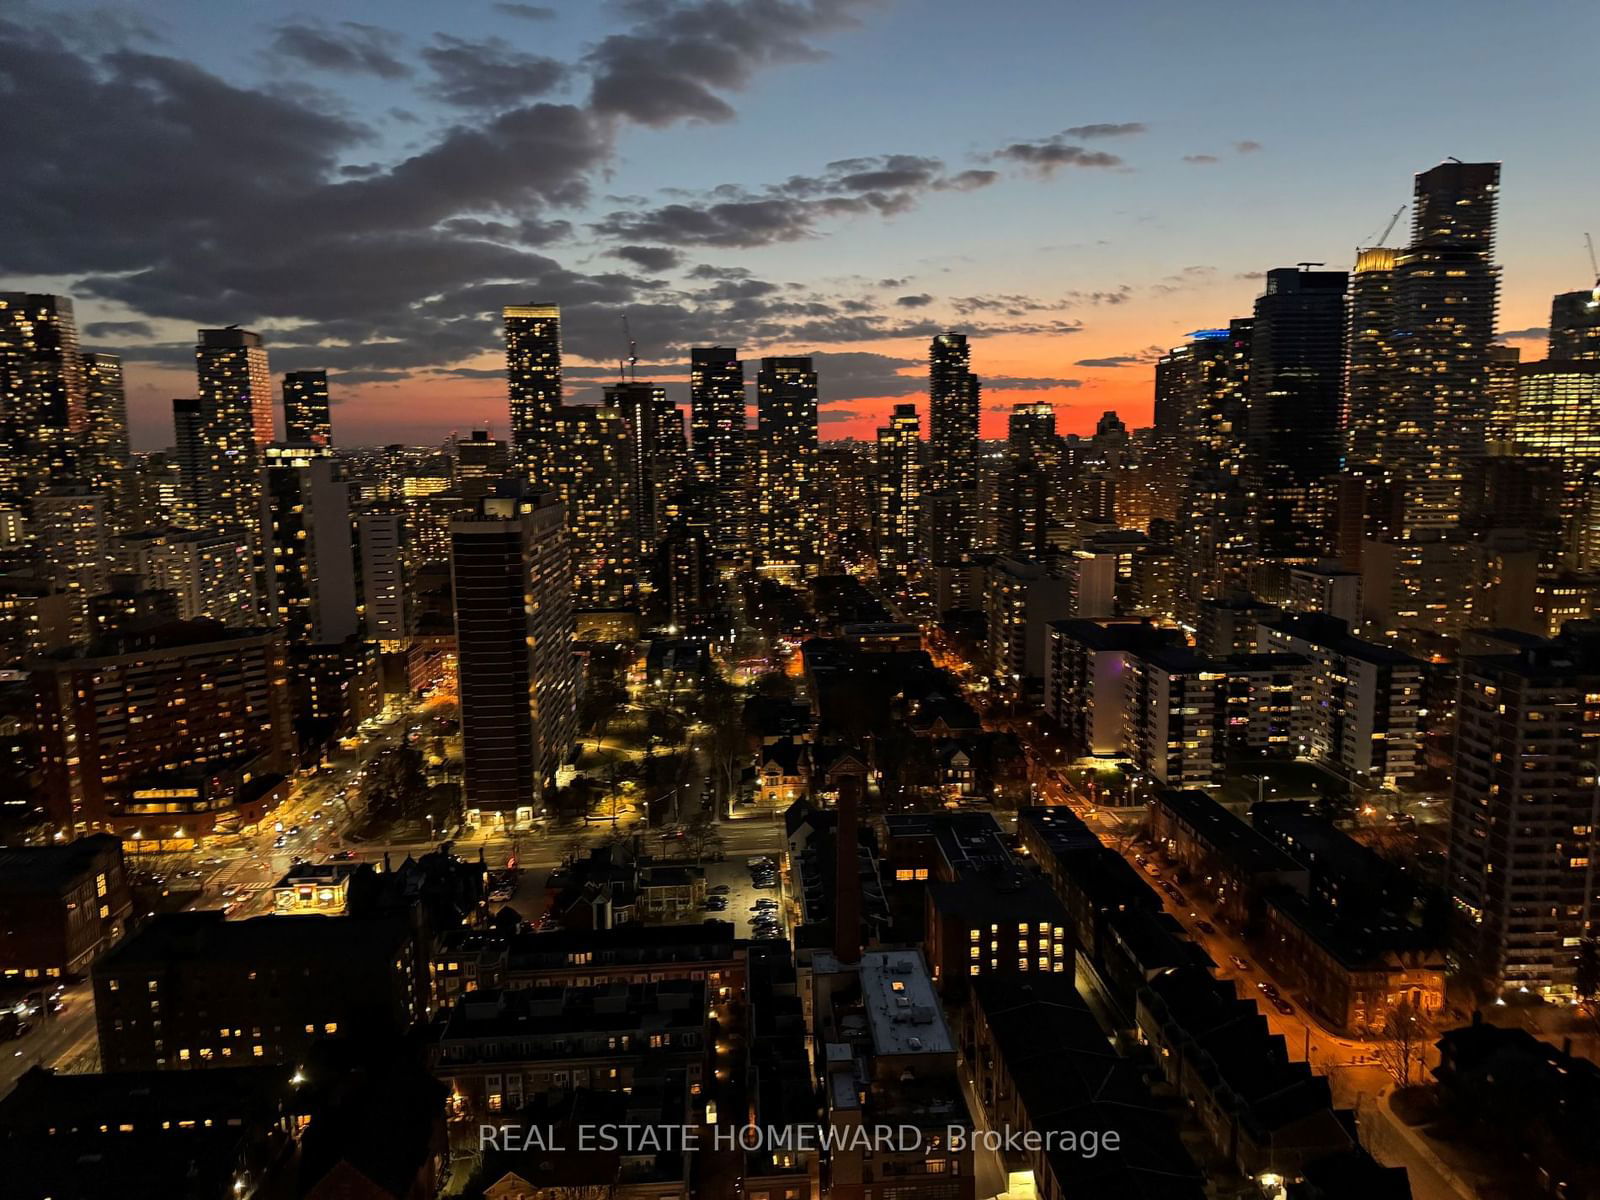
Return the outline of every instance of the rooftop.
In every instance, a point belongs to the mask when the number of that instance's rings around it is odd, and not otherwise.
[[[868,1019],[875,1055],[953,1054],[954,1044],[920,949],[911,949],[864,952],[859,969],[863,1003]]]

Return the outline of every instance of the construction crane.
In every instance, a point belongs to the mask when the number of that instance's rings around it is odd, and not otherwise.
[[[1595,289],[1600,292],[1600,264],[1597,260],[1594,242],[1591,234],[1586,232],[1585,238],[1592,274],[1595,279]]]

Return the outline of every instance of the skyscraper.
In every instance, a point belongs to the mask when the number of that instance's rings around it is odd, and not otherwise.
[[[1250,473],[1256,485],[1260,552],[1271,557],[1318,558],[1318,484],[1341,469],[1344,431],[1343,394],[1346,272],[1283,268],[1267,272],[1266,290],[1256,301],[1252,341],[1247,439]]]
[[[710,511],[704,514],[718,555],[736,554],[744,544],[746,408],[744,370],[735,347],[695,347],[691,349],[691,416],[694,479]]]
[[[629,465],[635,509],[634,533],[637,539],[636,561],[641,564],[654,562],[655,550],[666,530],[668,505],[682,484],[683,431],[681,413],[667,398],[665,386],[647,382],[626,381],[604,388],[605,404],[620,413],[629,430]]]
[[[75,469],[76,443],[85,423],[85,389],[72,299],[57,295],[0,292],[0,494],[25,506],[32,495],[54,484],[68,481]]]
[[[206,442],[207,417],[205,404],[198,398],[175,398],[172,402],[174,433],[174,454],[177,470],[177,486],[172,509],[173,522],[184,528],[197,530],[205,527],[211,472],[211,465]]]
[[[1574,629],[1558,639],[1499,654],[1463,657],[1461,662],[1451,812],[1449,876],[1453,899],[1462,918],[1458,943],[1464,966],[1495,994],[1525,990],[1539,995],[1573,997],[1577,977],[1580,944],[1597,935],[1593,868],[1597,852],[1594,778],[1599,767],[1594,732],[1600,688],[1600,647],[1591,631]]]
[[[632,441],[629,424],[615,406],[560,406],[553,415],[555,444],[559,447],[548,474],[564,508],[569,536],[574,608],[581,613],[608,612],[633,609],[638,601],[639,567]]]
[[[1600,282],[1595,288],[1559,294],[1553,298],[1547,356],[1552,359],[1583,360],[1600,358]]]
[[[1015,404],[1008,417],[1007,451],[1017,461],[1054,461],[1057,438],[1057,418],[1054,406],[1045,400]]]
[[[325,446],[332,444],[330,403],[327,374],[323,369],[286,373],[283,382],[283,402],[287,443],[307,443]]]
[[[78,473],[88,487],[107,496],[109,520],[116,529],[131,528],[129,512],[132,502],[129,430],[121,358],[113,353],[81,353],[85,385],[85,421]]]
[[[198,388],[204,420],[203,437],[208,468],[204,518],[214,530],[241,532],[241,536],[253,537],[260,510],[260,474],[263,448],[274,439],[273,409],[266,351],[260,334],[233,327],[200,330],[196,354]]]
[[[1462,517],[1463,478],[1469,462],[1482,454],[1490,420],[1485,385],[1497,314],[1499,272],[1493,261],[1500,164],[1447,161],[1415,177],[1411,244],[1397,255],[1395,281],[1396,424],[1386,440],[1395,461],[1391,474],[1406,481],[1402,535],[1424,536],[1458,526]]]
[[[1398,251],[1382,247],[1358,248],[1354,271],[1349,280],[1346,382],[1348,417],[1346,444],[1349,469],[1377,486],[1387,486],[1393,482],[1388,473],[1391,440],[1396,437],[1398,410],[1395,393],[1398,378],[1395,355],[1396,317],[1395,273]]]
[[[452,565],[465,765],[466,806],[496,823],[526,822],[550,793],[575,738],[578,666],[573,650],[572,570],[560,501],[553,493],[534,493],[511,481],[483,502],[480,513],[458,517],[451,525]]]
[[[392,504],[366,509],[357,514],[356,525],[360,562],[361,611],[364,638],[378,643],[385,652],[398,652],[409,632],[405,562],[405,523],[403,509]]]
[[[263,510],[264,554],[271,567],[265,573],[266,612],[271,623],[282,627],[291,646],[336,644],[359,632],[357,584],[348,486],[327,446],[299,443],[268,446],[265,453]]]
[[[966,335],[944,332],[931,339],[929,365],[930,413],[929,469],[927,487],[930,522],[930,557],[937,563],[955,563],[971,556],[976,540],[980,383],[970,370],[970,352]]]
[[[887,425],[877,430],[877,526],[879,571],[909,576],[921,571],[924,558],[922,531],[922,448],[919,418],[915,404],[897,404]]]
[[[758,375],[757,492],[752,505],[756,531],[755,554],[758,569],[783,574],[800,574],[817,558],[815,476],[819,442],[817,377],[810,357],[763,357]]]
[[[489,493],[495,482],[505,477],[511,470],[509,448],[505,442],[491,438],[487,430],[473,430],[467,440],[455,442],[455,492],[464,501],[474,507]]]
[[[506,342],[512,449],[516,469],[537,486],[548,486],[544,476],[550,465],[545,450],[551,446],[556,415],[562,404],[560,309],[553,305],[508,306],[502,311]]]

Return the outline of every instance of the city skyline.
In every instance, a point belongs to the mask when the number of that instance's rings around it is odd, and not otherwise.
[[[1017,3],[977,30],[932,5],[840,3],[777,5],[717,31],[724,58],[686,67],[711,9],[693,4],[516,15],[509,4],[466,11],[441,35],[426,15],[338,3],[310,22],[277,7],[185,24],[182,5],[91,23],[82,4],[33,5],[0,30],[0,75],[66,96],[58,119],[95,145],[113,133],[152,163],[191,172],[184,198],[151,173],[125,172],[112,198],[28,128],[6,139],[14,153],[63,168],[25,186],[19,238],[0,262],[4,287],[74,296],[85,348],[123,355],[135,446],[170,445],[170,400],[192,393],[193,329],[236,323],[263,333],[276,371],[328,369],[337,425],[347,443],[427,442],[483,425],[507,436],[498,314],[504,304],[560,304],[569,402],[595,402],[627,351],[623,315],[640,347],[639,374],[687,401],[690,345],[739,345],[743,358],[808,355],[818,370],[821,437],[871,439],[897,402],[926,397],[926,339],[947,328],[969,334],[983,391],[982,435],[999,438],[1013,403],[1050,400],[1064,432],[1087,433],[1106,408],[1147,425],[1155,359],[1196,330],[1249,314],[1266,270],[1309,258],[1343,271],[1410,193],[1410,176],[1449,156],[1502,162],[1500,335],[1537,358],[1552,296],[1591,283],[1582,242],[1594,166],[1560,148],[1583,136],[1576,71],[1560,66],[1594,14],[1554,5],[1486,40],[1483,20],[1431,21],[1428,4],[1395,16],[1353,54],[1324,15],[1278,13],[1254,34],[1190,24],[1155,11],[1147,23]],[[959,102],[920,95],[901,58],[949,67],[969,41],[973,53],[1007,53],[1030,82],[970,80]],[[1403,101],[1493,52],[1508,64],[1426,120]],[[1066,38],[1103,49],[1056,73],[1027,70]],[[914,121],[862,95],[900,85],[918,94]],[[1249,65],[1259,86],[1208,91],[1202,74]],[[1427,26],[1441,53],[1420,64],[1405,56],[1406,33]],[[1311,99],[1284,91],[1291,79],[1321,71],[1330,84]],[[99,130],[83,123],[93,106],[115,101],[122,117]],[[240,191],[246,161],[276,182]],[[209,154],[174,160],[176,133]],[[228,238],[230,204],[253,236]],[[1538,45],[1537,75],[1519,60]],[[229,140],[231,119],[253,133]]]

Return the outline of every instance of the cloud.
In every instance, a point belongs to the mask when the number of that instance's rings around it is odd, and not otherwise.
[[[635,19],[628,31],[604,37],[585,57],[593,79],[590,103],[597,113],[658,127],[686,120],[718,122],[731,120],[736,115],[722,94],[744,89],[757,69],[772,64],[817,61],[824,54],[814,43],[815,37],[857,25],[857,12],[875,0],[761,0],[737,5],[724,0],[623,0],[623,10]]]
[[[1139,364],[1143,361],[1140,357],[1133,355],[1114,355],[1105,357],[1081,359],[1076,361],[1075,366],[1094,368],[1120,368]]]
[[[1233,144],[1235,151],[1240,154],[1249,154],[1261,151],[1264,147],[1260,142],[1249,139],[1236,141]]]
[[[411,68],[393,53],[400,41],[398,35],[375,26],[347,21],[332,27],[319,23],[288,23],[278,27],[269,46],[269,53],[278,58],[325,71],[369,74],[385,79],[398,79],[411,75]]]
[[[447,104],[470,109],[503,109],[554,90],[568,78],[569,67],[553,59],[517,51],[509,42],[497,37],[475,42],[437,33],[433,43],[420,52],[436,78],[424,91]]]
[[[753,273],[748,269],[740,267],[726,267],[703,263],[697,265],[688,272],[689,277],[697,279],[732,280],[749,278]]]
[[[524,3],[500,2],[492,5],[493,9],[501,14],[532,21],[554,20],[559,14],[554,8]]]
[[[1083,386],[1083,380],[1071,378],[999,376],[982,377],[983,387],[989,391],[1021,391],[1063,389],[1075,389]]]
[[[682,257],[679,251],[668,247],[633,245],[624,245],[607,252],[610,256],[620,258],[633,263],[647,271],[659,273],[672,269],[680,264]]]
[[[119,320],[87,325],[86,337],[135,340],[121,351],[131,361],[182,368],[192,360],[192,343],[152,341],[163,320],[206,326],[236,322],[264,333],[276,372],[320,365],[354,382],[392,382],[418,371],[497,371],[481,356],[499,351],[498,313],[508,303],[559,303],[570,362],[610,362],[616,351],[618,313],[626,310],[645,357],[667,361],[696,344],[825,348],[929,338],[943,327],[896,299],[914,284],[878,290],[871,279],[817,286],[758,278],[746,267],[687,262],[684,246],[753,246],[815,235],[839,219],[894,216],[933,194],[988,186],[999,174],[905,153],[851,157],[756,189],[727,186],[657,204],[617,200],[617,211],[600,217],[605,244],[586,270],[568,266],[562,249],[591,250],[573,215],[605,184],[625,111],[530,98],[529,57],[498,43],[440,37],[424,49],[425,88],[445,88],[458,104],[451,120],[409,123],[399,152],[385,105],[377,105],[381,136],[319,88],[255,87],[164,54],[121,47],[102,54],[71,44],[56,33],[0,20],[0,96],[52,96],[50,122],[0,104],[0,171],[9,181],[0,273],[67,278],[77,297],[117,303]],[[763,64],[793,60],[823,29],[844,28],[864,6],[857,0],[751,0],[734,20],[731,45],[797,11],[806,19],[739,67],[738,80]],[[632,28],[685,46],[722,35],[723,1],[623,0]],[[1018,297],[1012,305],[987,309],[969,327],[974,336],[1071,335],[1082,325],[1057,315],[1055,302]],[[920,373],[896,383],[882,361],[838,373],[840,387],[922,388]],[[305,24],[351,53],[386,41],[338,25]],[[661,68],[709,81],[704,64],[668,55]],[[377,71],[375,64],[328,58],[329,70]]]
[[[1506,341],[1515,340],[1525,340],[1534,341],[1547,339],[1549,335],[1549,327],[1529,327],[1521,329],[1506,331],[1501,331],[1497,336],[1498,340]]]
[[[892,216],[912,209],[922,195],[956,187],[941,159],[899,153],[831,161],[817,174],[792,176],[758,190],[725,183],[703,195],[651,208],[615,210],[590,226],[594,232],[604,237],[672,244],[750,248],[794,241],[814,236],[819,227],[832,220],[861,215]]]
[[[1141,134],[1147,131],[1147,125],[1140,122],[1129,122],[1125,123],[1109,123],[1089,124],[1071,127],[1063,131],[1064,136],[1086,140],[1127,136]]]
[[[907,308],[914,308],[925,307],[933,302],[933,295],[926,293],[903,295],[897,298],[895,302],[899,306]]]
[[[860,419],[866,415],[856,410],[824,409],[818,412],[818,424],[824,425],[849,422]]]
[[[100,339],[126,337],[150,339],[154,336],[154,330],[148,321],[106,321],[90,323],[84,327],[83,332],[89,339]]]
[[[1212,265],[1191,265],[1165,277],[1153,284],[1151,290],[1159,294],[1171,294],[1208,283],[1217,275],[1217,269]]]
[[[1221,160],[1215,155],[1211,154],[1200,153],[1198,154],[1188,154],[1183,156],[1183,162],[1196,165],[1208,165],[1217,163]]]
[[[1014,162],[1039,175],[1048,177],[1064,167],[1103,168],[1122,166],[1123,159],[1107,152],[1088,150],[1067,140],[1074,132],[1068,130],[1047,138],[1023,142],[1015,142],[996,150],[985,156],[989,161],[1000,160]]]

